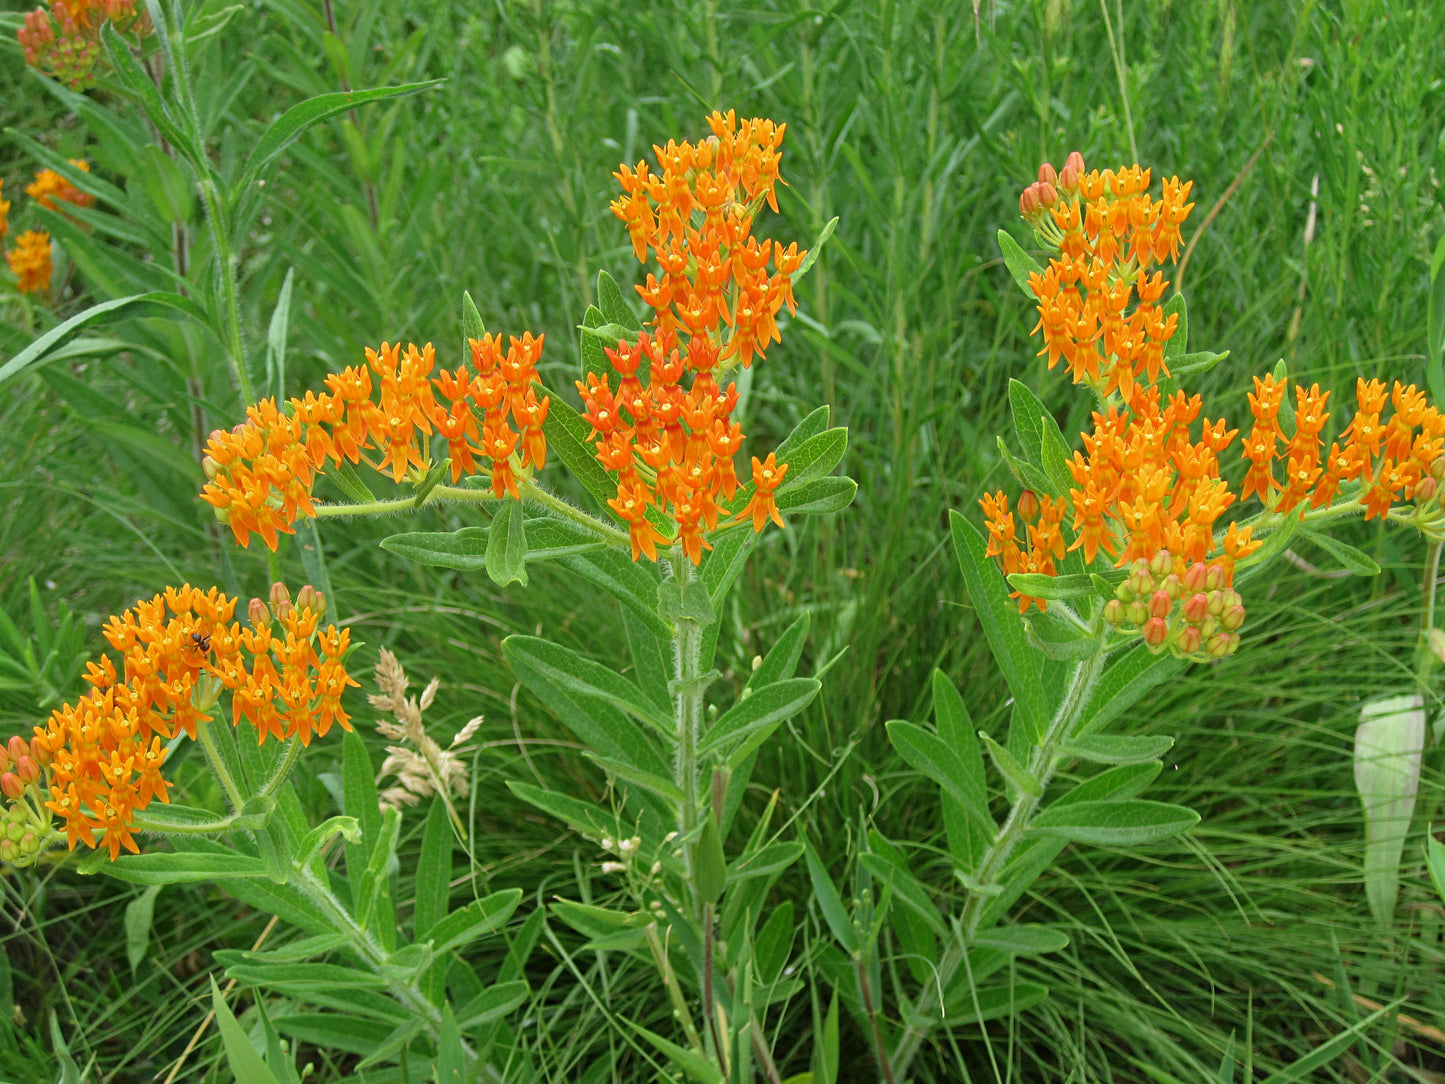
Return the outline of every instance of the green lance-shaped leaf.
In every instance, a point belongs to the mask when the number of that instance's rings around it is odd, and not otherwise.
[[[776,983],[781,976],[790,956],[796,933],[794,922],[794,906],[791,900],[786,900],[774,909],[754,939],[752,956],[757,972],[758,981],[765,985]]]
[[[267,165],[314,124],[362,105],[409,95],[438,86],[443,80],[431,80],[410,84],[324,94],[307,99],[291,107],[267,129],[253,149],[246,162],[238,189],[241,194],[249,193]]]
[[[626,1021],[635,1031],[689,1078],[703,1084],[725,1084],[725,1079],[720,1070],[700,1054],[692,1050],[680,1046],[631,1021]]]
[[[123,856],[103,867],[110,876],[132,883],[150,885],[208,881],[236,878],[265,878],[268,870],[259,859],[235,853],[213,854],[186,851],[177,853],[157,852]]]
[[[778,462],[788,462],[793,453],[807,441],[824,432],[828,427],[830,412],[828,406],[822,406],[815,409],[802,419],[776,449],[776,458]]]
[[[191,136],[174,117],[170,108],[163,100],[159,89],[133,54],[129,45],[116,31],[112,22],[108,20],[101,26],[101,39],[109,55],[113,69],[123,85],[138,101],[147,118],[161,135],[202,175],[210,172],[210,165],[199,153]]]
[[[192,300],[178,294],[163,292],[150,292],[101,302],[70,318],[39,337],[0,366],[0,385],[29,368],[49,360],[62,344],[84,328],[96,323],[144,317],[159,317],[174,319],[179,315],[189,317],[203,326],[209,326],[209,318],[206,312]]]
[[[589,436],[591,428],[575,409],[559,396],[547,390],[552,402],[542,426],[549,450],[555,453],[570,473],[580,481],[601,507],[611,514],[607,501],[616,497],[617,485],[597,460]]]
[[[506,586],[512,582],[519,582],[525,586],[528,582],[525,566],[527,542],[522,505],[517,501],[503,501],[498,507],[490,524],[486,554],[486,567],[489,577],[499,586]]]
[[[503,927],[516,909],[521,899],[521,889],[513,888],[494,893],[447,915],[433,925],[427,937],[434,942],[433,951],[439,956],[464,946]]]
[[[604,323],[618,325],[626,329],[634,337],[641,332],[642,326],[636,315],[625,299],[622,291],[613,277],[607,271],[603,270],[598,273],[597,288],[598,306]],[[638,379],[646,386],[647,380],[646,375],[640,373]]]
[[[696,885],[699,896],[703,903],[714,904],[720,899],[727,884],[727,867],[720,834],[716,819],[710,812],[704,816],[704,825],[696,848]]]
[[[1376,700],[1362,707],[1354,745],[1354,777],[1364,811],[1366,847],[1364,861],[1364,878],[1368,905],[1377,922],[1384,927],[1392,923],[1398,891],[1400,859],[1411,822],[1419,786],[1426,725],[1422,696],[1415,693]]]
[[[973,990],[965,985],[951,989],[946,1004],[945,1019],[950,1026],[979,1023],[1014,1015],[1046,1000],[1049,994],[1048,988],[1036,982],[1022,981],[1010,985],[996,986]]]
[[[818,259],[824,246],[833,235],[839,222],[839,217],[835,216],[824,225],[799,267],[791,276],[791,280],[794,284],[809,272]]]
[[[952,540],[970,598],[973,602],[993,654],[1015,698],[1016,706],[1031,744],[1037,745],[1042,739],[1047,714],[1040,679],[1040,659],[1028,642],[1017,606],[1009,597],[1006,582],[993,561],[985,555],[986,543],[976,527],[957,511],[951,511],[950,518]]]
[[[793,677],[810,625],[810,615],[806,612],[787,628],[757,665],[748,680],[747,687],[755,692],[764,687]]]
[[[809,438],[790,451],[786,460],[778,459],[789,467],[784,485],[779,494],[790,485],[799,484],[811,478],[827,475],[842,460],[847,448],[847,429],[839,427],[826,430]]]
[[[145,956],[148,948],[153,919],[155,899],[163,886],[156,883],[127,903],[124,912],[124,924],[127,960],[133,975]]]
[[[503,651],[510,663],[522,662],[568,692],[602,700],[648,724],[666,737],[673,737],[673,722],[670,715],[661,710],[632,682],[609,667],[583,657],[567,648],[536,637],[512,635],[503,642]]]
[[[1178,672],[1184,665],[1183,661],[1166,654],[1154,655],[1141,643],[1109,662],[1092,691],[1079,723],[1070,738],[1080,738],[1101,730],[1130,709],[1152,688]]]
[[[1174,372],[1173,359],[1184,356],[1187,352],[1189,333],[1187,307],[1184,295],[1176,292],[1164,304],[1161,314],[1166,323],[1170,316],[1177,315],[1177,323],[1175,331],[1164,345],[1163,356],[1170,373]]]
[[[1064,741],[1060,749],[1065,753],[1093,763],[1108,764],[1134,764],[1147,762],[1159,758],[1173,746],[1175,738],[1168,736],[1096,735]]]
[[[816,679],[789,679],[762,688],[741,699],[710,726],[704,734],[698,750],[703,754],[718,748],[726,743],[753,736],[760,732],[768,733],[799,712],[815,697],[821,686]]]
[[[1434,887],[1441,900],[1445,903],[1445,847],[1434,836],[1433,824],[1427,828],[1427,857],[1430,875]]]
[[[1378,563],[1368,555],[1355,547],[1334,538],[1324,531],[1301,529],[1299,532],[1337,561],[1340,565],[1355,575],[1366,576],[1380,575],[1381,569]]]
[[[279,1080],[252,1046],[244,1029],[240,1026],[225,1000],[212,975],[210,981],[213,1010],[222,1040],[228,1065],[235,1080],[244,1084],[280,1084]]]
[[[888,735],[895,748],[909,765],[937,784],[980,824],[993,828],[983,796],[982,781],[976,774],[974,765],[940,737],[913,723],[901,720],[895,720],[886,724]],[[981,761],[976,767],[981,770]]]
[[[1026,595],[1051,601],[1064,600],[1095,595],[1097,590],[1092,576],[1085,574],[1054,576],[1037,573],[1014,573],[1006,576],[1010,586]]]
[[[1004,747],[984,731],[979,731],[978,736],[994,764],[1012,791],[1036,797],[1043,791],[1037,778]]]
[[[1034,955],[1061,951],[1069,945],[1070,939],[1065,932],[1057,928],[1030,924],[1017,924],[999,927],[976,934],[973,943],[1013,955]]]
[[[616,831],[615,820],[610,813],[593,804],[552,791],[547,791],[533,785],[509,781],[507,785],[513,794],[537,808],[561,820],[575,830],[592,839],[600,839],[608,836]]]
[[[997,830],[987,809],[987,785],[984,761],[977,737],[977,730],[957,689],[947,675],[935,669],[932,680],[932,695],[935,721],[939,737],[953,750],[965,769],[957,781],[970,794],[966,804],[957,802],[945,792],[942,800],[944,825],[950,849],[956,861],[968,870],[974,870]],[[984,819],[980,822],[976,814],[983,811]]]
[[[458,1026],[464,1031],[493,1021],[509,1013],[526,999],[530,992],[528,985],[525,981],[513,980],[495,984],[468,1001],[458,1012]]]
[[[1008,392],[1016,435],[1027,459],[1033,464],[1043,469],[1050,483],[1048,492],[1061,498],[1073,483],[1065,465],[1069,458],[1068,447],[1054,417],[1028,387],[1016,379],[1010,379]]]
[[[809,480],[796,487],[781,486],[774,497],[780,512],[792,515],[816,515],[837,512],[846,508],[853,502],[857,489],[857,483],[850,478],[829,476]]]
[[[861,935],[849,916],[840,896],[825,867],[811,845],[805,840],[805,855],[815,899],[824,918],[840,945],[852,955],[861,951],[862,945]]]
[[[472,297],[468,291],[464,291],[462,299],[462,324],[463,330],[462,357],[471,357],[470,340],[481,340],[486,333],[484,322]]]
[[[1099,845],[1129,846],[1149,843],[1168,838],[1193,826],[1201,819],[1195,811],[1182,806],[1140,799],[1078,802],[1061,806],[1056,804],[1036,815],[1029,824],[1028,831],[1034,834]]]
[[[1045,269],[1031,256],[1027,253],[1007,231],[1000,229],[997,234],[998,243],[1006,266],[1015,283],[1025,295],[1031,299],[1036,298],[1029,284],[1029,274],[1043,275]]]

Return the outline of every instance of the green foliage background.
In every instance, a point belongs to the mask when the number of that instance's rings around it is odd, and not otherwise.
[[[1300,380],[1334,386],[1337,410],[1359,375],[1423,382],[1428,256],[1440,232],[1445,106],[1434,5],[1375,2],[1094,4],[1064,0],[966,5],[641,2],[339,4],[337,43],[328,47],[321,9],[302,0],[248,3],[195,61],[217,160],[238,156],[287,104],[341,87],[445,79],[438,89],[321,125],[285,152],[242,260],[245,344],[259,374],[267,324],[288,269],[296,269],[286,392],[297,395],[383,340],[433,340],[454,367],[465,288],[495,332],[546,332],[545,378],[566,388],[577,365],[575,329],[599,269],[637,280],[625,232],[609,211],[613,169],[669,137],[697,137],[712,107],[787,121],[781,213],[765,229],[806,245],[834,215],[839,229],[799,292],[799,313],[753,376],[741,420],[761,452],[821,402],[851,431],[847,471],[861,486],[847,513],[768,536],[725,628],[718,664],[737,688],[757,655],[804,610],[814,629],[802,673],[846,649],[817,702],[764,753],[740,832],[774,788],[837,880],[848,884],[861,833],[872,826],[905,848],[916,872],[949,893],[936,790],[895,758],[881,723],[927,716],[932,669],[952,675],[981,726],[1001,730],[1001,689],[946,546],[945,514],[1008,482],[994,448],[1010,376],[1028,381],[1072,433],[1086,421],[1084,399],[1033,355],[1031,311],[1008,280],[992,237],[1001,226],[1023,237],[1015,199],[1041,162],[1081,149],[1091,167],[1139,162],[1195,181],[1186,285],[1194,347],[1232,351],[1202,386],[1210,414],[1242,415],[1251,376],[1284,357]],[[1366,1014],[1351,992],[1445,1026],[1439,914],[1420,871],[1420,836],[1407,848],[1399,926],[1385,934],[1370,925],[1359,877],[1362,838],[1348,746],[1361,699],[1409,680],[1423,543],[1361,526],[1348,536],[1386,567],[1370,582],[1287,571],[1252,598],[1243,649],[1150,698],[1134,725],[1180,739],[1150,797],[1193,805],[1204,819],[1188,837],[1127,854],[1073,847],[1019,907],[1028,920],[1062,924],[1074,944],[1018,971],[1050,985],[1053,999],[1011,1020],[953,1031],[918,1070],[941,1080],[1202,1080],[1230,1049],[1243,1070],[1287,1064]],[[213,529],[186,468],[205,432],[239,420],[216,342],[199,333],[166,339],[150,325],[134,335],[157,346],[77,356],[0,389],[0,604],[23,633],[47,637],[65,609],[77,616],[45,681],[0,683],[0,731],[19,732],[77,690],[76,669],[104,616],[181,579],[263,594],[266,562]],[[322,527],[337,603],[359,639],[396,650],[418,684],[439,673],[438,736],[485,713],[474,777],[477,891],[523,886],[525,912],[557,892],[603,901],[612,889],[586,843],[515,803],[504,778],[598,795],[605,784],[560,725],[516,687],[497,646],[505,634],[537,630],[621,666],[611,615],[540,566],[526,590],[408,565],[375,546],[395,530],[470,524],[465,511]],[[140,890],[59,870],[7,877],[0,984],[0,1078],[56,1079],[47,1019],[52,1012],[95,1081],[141,1081],[165,1069],[206,1013],[213,950],[251,945],[267,918],[193,885],[161,892],[145,957],[129,965],[122,909]],[[633,1080],[645,1071],[564,971],[565,932],[532,958],[534,1050],[553,1080]],[[119,182],[133,167],[41,86],[9,41],[0,68],[6,123]],[[653,975],[579,955],[576,966],[615,1011],[666,1029]],[[1379,1025],[1309,1079],[1365,1079],[1399,1038],[1405,1063],[1440,1069],[1445,1050]],[[785,1069],[807,1070],[813,1013],[804,998],[777,1021]],[[304,800],[327,812],[340,746],[323,743],[306,758]],[[824,997],[838,961],[819,915],[797,957]],[[844,1019],[842,1080],[872,1080],[864,1033]],[[0,165],[17,222],[32,161],[6,141]],[[111,295],[82,267],[57,307],[64,316]],[[186,1079],[227,1077],[213,1032],[191,1058]],[[114,436],[119,422],[159,436],[182,463]],[[308,1049],[322,1080],[347,1076],[348,1059]],[[196,758],[179,770],[194,805],[208,797]],[[91,95],[139,131],[138,112],[102,88]],[[25,341],[25,312],[9,307],[4,353]],[[806,914],[807,878],[800,866],[783,885]],[[1423,792],[1437,805],[1439,757],[1430,757]],[[286,578],[303,579],[298,553],[283,546]],[[894,969],[919,967],[896,943]]]

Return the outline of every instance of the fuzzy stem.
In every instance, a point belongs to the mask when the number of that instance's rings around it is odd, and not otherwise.
[[[246,802],[237,783],[228,770],[221,756],[215,739],[210,730],[209,723],[202,718],[196,721],[197,738],[202,747],[213,770],[221,782],[234,810],[239,812]]]
[[[696,842],[693,838],[699,825],[700,805],[698,775],[698,746],[701,728],[703,692],[700,681],[701,630],[696,621],[683,617],[677,621],[674,639],[675,700],[674,705],[677,745],[674,766],[674,780],[683,796],[678,809],[678,831],[684,843],[686,878],[695,917],[701,918],[700,896],[696,890]],[[679,591],[694,579],[693,566],[680,552],[673,561]]]
[[[1067,757],[1058,747],[1075,729],[1106,659],[1103,650],[1075,664],[1065,696],[1038,745],[1031,750],[1026,770],[1039,782],[1034,793],[1020,793],[978,867],[977,880],[984,886],[995,882],[1026,830],[1054,773]],[[990,897],[975,892],[966,902],[954,939],[939,962],[935,978],[927,989],[937,992],[936,1012],[943,1014],[943,997],[978,931]],[[914,1020],[904,1029],[894,1053],[893,1066],[899,1080],[904,1079],[931,1026],[923,1022],[927,1010],[935,1009],[931,997],[926,1006],[921,1004],[904,1018]]]

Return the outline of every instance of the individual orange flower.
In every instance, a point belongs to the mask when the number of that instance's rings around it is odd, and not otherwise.
[[[754,532],[761,532],[766,521],[770,518],[780,527],[785,526],[775,501],[774,492],[787,474],[788,464],[777,465],[775,453],[769,453],[767,459],[760,462],[755,455],[752,459],[752,474],[755,491],[747,506],[738,515],[739,520],[752,517]]]
[[[368,363],[327,376],[328,391],[291,399],[285,412],[270,398],[247,409],[247,421],[230,432],[212,432],[203,464],[208,480],[201,494],[244,547],[256,533],[274,550],[280,533],[292,533],[297,517],[317,514],[312,491],[316,473],[329,464],[364,462],[398,482],[430,470],[433,453],[449,457],[451,481],[487,468],[495,495],[519,497],[518,468],[512,452],[521,444],[521,468],[541,469],[546,460],[545,422],[551,400],[533,390],[544,337],[527,335],[504,343],[499,335],[469,341],[474,370],[436,371],[434,347],[383,343],[379,349],[364,351]]]
[[[93,206],[95,197],[81,191],[57,172],[47,168],[38,172],[33,182],[26,187],[26,193],[47,209],[56,210],[56,200],[84,207]],[[85,172],[89,172],[89,164],[86,160],[69,159],[70,164]]]
[[[87,667],[91,692],[53,712],[46,726],[36,726],[30,747],[48,772],[44,806],[62,819],[67,845],[105,846],[114,860],[122,849],[138,852],[132,830],[134,814],[155,799],[168,803],[170,783],[160,774],[167,755],[162,742],[182,735],[195,739],[198,727],[212,721],[222,694],[231,692],[233,725],[249,720],[263,744],[267,736],[309,744],[313,734],[324,736],[333,724],[351,729],[340,699],[346,688],[357,684],[344,670],[350,635],[331,626],[318,630],[325,599],[307,586],[293,603],[283,585],[273,585],[270,604],[253,600],[248,629],[233,620],[236,601],[214,589],[171,588],[111,619],[102,631],[121,662],[105,656]]]
[[[51,283],[52,271],[50,236],[48,232],[31,230],[17,235],[15,245],[6,252],[6,259],[17,280],[16,289],[23,294],[48,291]]]

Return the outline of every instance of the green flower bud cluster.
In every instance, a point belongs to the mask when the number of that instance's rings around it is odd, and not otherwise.
[[[30,865],[42,848],[41,834],[33,820],[33,812],[19,801],[0,812],[0,861],[22,867]]]
[[[1151,651],[1157,654],[1167,650],[1174,655],[1196,661],[1207,661],[1233,654],[1240,641],[1239,631],[1246,617],[1240,594],[1227,585],[1229,575],[1223,565],[1198,562],[1186,567],[1167,551],[1160,550],[1152,560],[1139,558],[1130,567],[1128,576],[1104,607],[1104,618],[1120,634],[1139,634]]]

